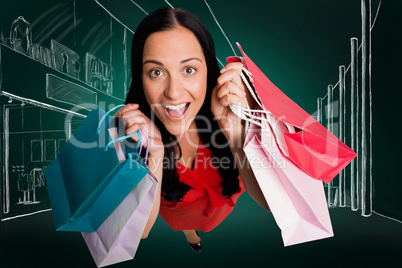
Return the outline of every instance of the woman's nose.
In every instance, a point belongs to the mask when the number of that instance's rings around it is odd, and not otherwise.
[[[171,76],[169,78],[168,84],[166,88],[164,93],[167,98],[175,100],[175,99],[179,99],[183,94],[184,90],[183,84],[181,82],[179,77]]]

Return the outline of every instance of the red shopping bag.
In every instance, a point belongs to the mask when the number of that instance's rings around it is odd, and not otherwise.
[[[321,180],[328,183],[345,167],[358,155],[299,106],[288,97],[265,76],[262,72],[244,52],[239,44],[238,45],[243,57],[228,57],[227,62],[237,62],[241,61],[246,69],[250,72],[256,93],[261,101],[263,110],[268,111],[275,117],[285,123],[293,126],[300,130],[293,133],[284,133],[284,139],[288,152],[288,157],[302,170],[315,179]]]

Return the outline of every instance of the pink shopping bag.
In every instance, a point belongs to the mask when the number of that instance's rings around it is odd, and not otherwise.
[[[276,222],[281,229],[283,241],[285,246],[331,237],[333,236],[333,232],[322,182],[313,178],[302,170],[282,153],[277,142],[275,134],[279,135],[283,135],[283,128],[277,127],[274,120],[272,128],[266,120],[261,122],[263,128],[252,123],[249,127],[244,146],[244,150],[253,171],[265,198],[272,212]],[[267,119],[266,115],[255,113],[256,116]],[[275,121],[279,124],[283,123]]]
[[[244,52],[239,44],[238,45],[243,57],[228,57],[227,62],[236,62],[241,61],[245,67],[251,74],[251,79],[256,93],[262,104],[262,109],[269,112],[275,117],[285,123],[295,127],[299,130],[293,133],[285,133],[283,138],[288,149],[288,156],[295,164],[312,177],[327,183],[332,180],[335,176],[355,158],[357,154],[353,151],[288,97],[267,78],[263,73]]]

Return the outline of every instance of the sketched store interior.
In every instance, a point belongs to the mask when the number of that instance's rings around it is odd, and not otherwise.
[[[127,40],[131,40],[132,34],[125,28],[116,22],[101,8],[93,1],[72,1],[50,2],[48,6],[39,7],[28,14],[20,14],[9,21],[9,25],[0,25],[0,90],[2,130],[1,143],[2,161],[1,191],[2,201],[1,218],[5,219],[50,209],[44,174],[44,169],[55,157],[74,131],[84,119],[86,114],[96,105],[104,109],[123,103],[128,81],[127,74]],[[91,16],[86,15],[86,10],[91,10]]]

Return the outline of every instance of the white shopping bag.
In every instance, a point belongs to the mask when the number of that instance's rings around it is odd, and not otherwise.
[[[101,267],[132,259],[135,255],[152,208],[158,184],[156,179],[150,171],[138,184],[123,201],[95,232],[82,232],[83,237],[97,266]],[[116,150],[121,162],[125,160],[124,154],[122,154],[120,146],[116,144]],[[117,131],[113,135],[111,131],[112,136],[117,135]]]

